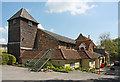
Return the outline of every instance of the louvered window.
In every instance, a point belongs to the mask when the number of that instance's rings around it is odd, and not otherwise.
[[[30,21],[28,21],[28,25],[32,26],[32,22]]]

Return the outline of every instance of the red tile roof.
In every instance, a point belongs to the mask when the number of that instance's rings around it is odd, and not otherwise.
[[[81,58],[78,52],[76,51],[78,50],[65,49],[61,49],[62,53],[63,54],[65,59],[67,60],[72,59],[80,59]]]
[[[93,59],[99,57],[97,56],[94,54],[93,54],[89,51],[80,51],[68,49],[55,49],[57,50],[52,50],[52,55],[51,59],[54,60],[69,60],[84,59]],[[48,50],[39,51],[41,50],[26,50],[21,54],[20,58],[39,58]]]
[[[95,59],[99,57],[99,56],[94,53],[90,52],[92,51],[86,51],[85,49],[85,53],[89,56],[90,59]]]
[[[39,58],[44,54],[46,50],[41,50],[43,51],[39,50],[24,50],[22,54],[21,53],[20,58]]]
[[[80,54],[81,59],[90,59],[88,55],[83,51],[79,51],[78,49],[79,56]]]
[[[84,40],[82,39],[86,40],[90,40],[90,39],[86,37],[81,34],[80,34],[76,40]]]
[[[82,43],[86,46],[87,50],[88,50],[88,49],[91,43],[92,44],[95,46],[95,44],[90,40],[78,40],[76,41],[76,45],[75,49],[78,49],[81,43]]]
[[[25,51],[21,54],[20,58],[40,58],[47,50],[48,49],[44,50],[46,49],[42,50],[23,50]],[[58,49],[54,50],[52,50],[52,55],[51,59],[64,59],[62,55],[61,56],[61,51]],[[38,54],[39,54],[39,55],[38,56]]]

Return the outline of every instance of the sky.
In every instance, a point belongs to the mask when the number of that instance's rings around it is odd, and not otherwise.
[[[101,34],[110,32],[111,38],[114,39],[118,37],[118,2],[50,2],[53,0],[49,0],[45,2],[3,2],[2,5],[2,24],[0,27],[0,33],[2,33],[2,37],[0,37],[0,43],[7,43],[8,39],[8,24],[7,20],[11,17],[18,11],[22,8],[25,8],[33,17],[35,19],[40,23],[38,26],[39,28],[64,36],[75,40],[79,35],[81,32],[84,36],[88,37],[89,34],[90,36],[90,37],[96,45],[97,45],[99,41],[99,37]]]

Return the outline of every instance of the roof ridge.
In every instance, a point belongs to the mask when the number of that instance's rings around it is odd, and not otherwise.
[[[20,17],[22,17],[24,7],[23,9],[22,7]]]
[[[60,35],[56,33],[51,32],[46,30],[43,31],[45,31],[58,35],[63,37],[76,41],[73,39],[69,38],[65,36]]]
[[[24,18],[31,21],[36,23],[39,24],[28,12],[25,8],[21,8],[18,12],[13,15],[8,21],[10,21],[11,20],[19,17]]]
[[[49,31],[38,28],[38,30],[40,30],[50,35],[56,39],[60,41],[62,41],[68,43],[75,44],[76,41],[73,39],[69,38],[65,36],[60,35]]]
[[[69,49],[65,49],[61,48],[64,50],[69,50],[76,51],[78,50]]]

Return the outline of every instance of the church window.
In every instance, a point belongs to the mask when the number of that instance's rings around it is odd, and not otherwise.
[[[32,26],[32,22],[30,21],[28,21],[28,25]]]

